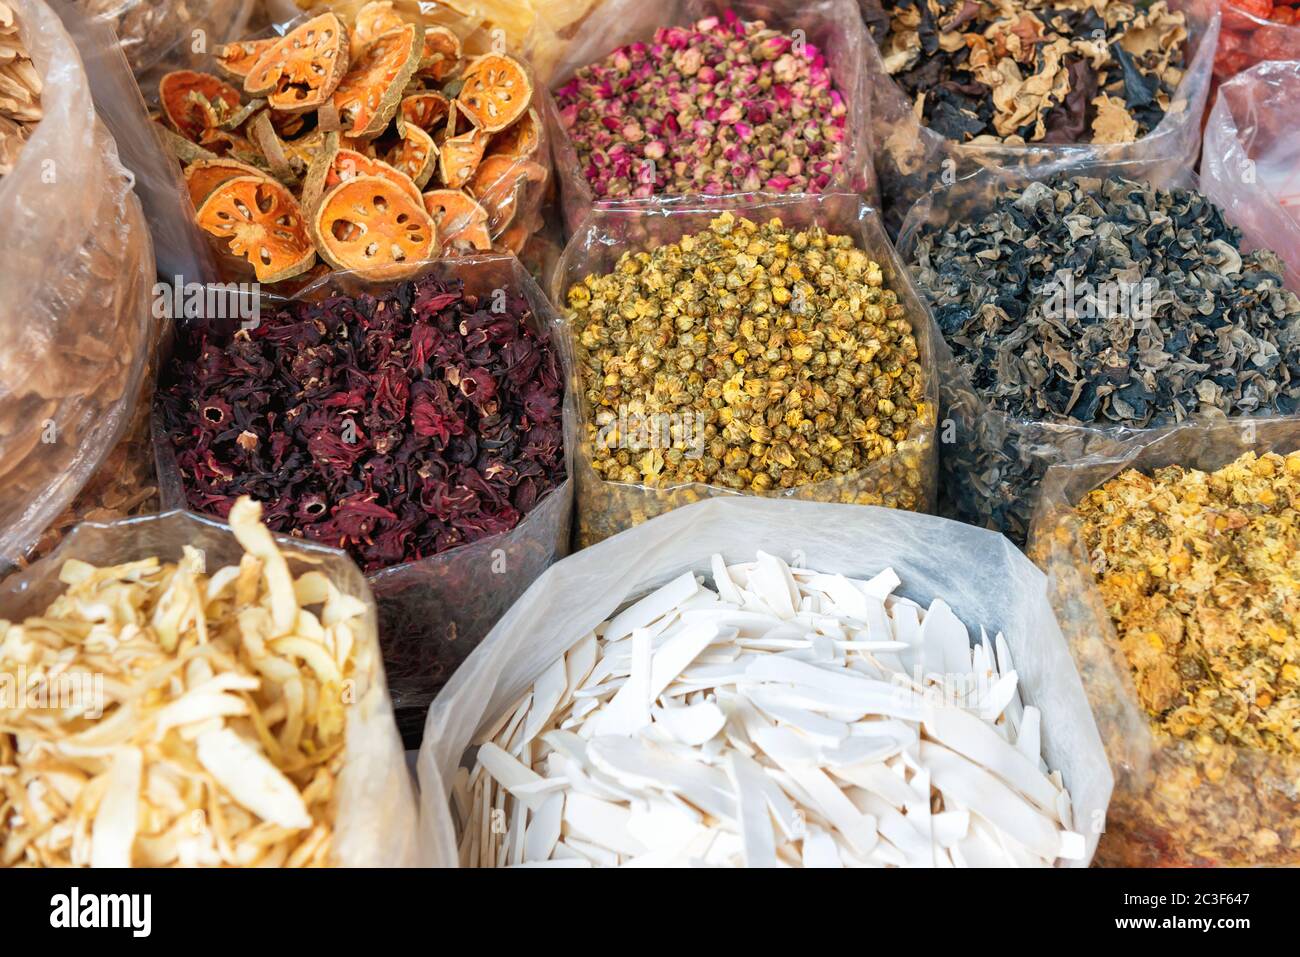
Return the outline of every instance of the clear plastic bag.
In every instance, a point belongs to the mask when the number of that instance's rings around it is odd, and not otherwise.
[[[1300,59],[1300,26],[1262,19],[1239,7],[1229,0],[1222,4],[1223,22],[1214,62],[1213,77],[1216,85],[1262,62],[1295,60]]]
[[[403,735],[415,746],[427,707],[439,689],[506,610],[545,568],[569,552],[573,481],[568,476],[529,511],[514,529],[423,559],[377,571],[366,576],[378,602],[381,640],[394,708]],[[518,290],[528,300],[539,333],[547,335],[563,351],[563,337],[555,334],[558,321],[545,297],[515,258],[489,255],[433,263],[419,274],[462,280],[468,293],[490,298],[496,289]],[[163,508],[186,508],[187,500],[173,449],[158,415],[154,415],[154,446]],[[351,294],[377,287],[336,272],[305,289],[293,299],[315,300],[336,292]],[[575,410],[566,395],[565,416],[566,467],[571,477]]]
[[[597,207],[571,239],[552,276],[551,299],[563,309],[568,289],[588,275],[610,273],[623,252],[653,248],[702,230],[724,210],[760,223],[777,217],[788,227],[804,228],[818,224],[832,234],[850,235],[882,268],[886,288],[892,289],[907,312],[920,353],[919,364],[931,374],[924,403],[929,414],[936,410],[939,388],[933,372],[940,335],[929,310],[911,283],[906,270],[886,238],[876,213],[856,195],[830,194],[781,197],[751,195],[724,197],[684,197],[678,203],[651,211],[625,206]],[[574,363],[568,367],[568,392],[579,405],[573,460],[578,500],[578,544],[584,547],[671,509],[711,496],[744,494],[722,487],[695,483],[666,487],[650,487],[603,480],[592,467],[588,433],[594,420]],[[818,501],[889,505],[923,512],[933,510],[938,455],[933,413],[916,422],[894,454],[866,468],[825,482],[770,493],[773,497]],[[567,356],[576,354],[575,335],[566,320]]]
[[[114,140],[97,120],[88,83],[76,49],[54,12],[42,0],[11,0],[24,38],[43,83],[43,116],[10,175],[0,178],[0,218],[8,240],[0,268],[0,328],[6,345],[0,355],[0,481],[6,493],[0,507],[0,568],[17,560],[68,505],[119,438],[139,393],[154,331],[150,295],[154,270],[153,247],[128,173],[120,165]]]
[[[201,230],[196,223],[196,211],[182,176],[183,165],[155,128],[140,138],[148,144],[133,169],[138,177],[137,188],[145,198],[160,252],[160,270],[168,280],[177,275],[185,282],[254,282],[254,269],[245,259],[230,254],[223,242]],[[530,237],[542,228],[546,198],[553,187],[551,173],[551,150],[540,97],[533,104],[537,119],[538,143],[534,151],[509,163],[499,163],[494,176],[476,184],[477,195],[489,209],[493,251],[520,254]],[[394,8],[411,22],[449,27],[461,38],[466,57],[493,51],[499,38],[479,18],[457,13],[445,5],[421,0],[396,0]],[[259,39],[285,35],[322,11],[294,12],[291,0],[269,12],[292,15],[237,39]],[[158,81],[165,71],[153,71],[140,80],[146,106],[157,110],[159,100]],[[315,270],[276,285],[277,289],[290,296],[327,268],[320,260]],[[358,0],[319,5],[337,12],[347,25],[364,3]],[[186,68],[222,76],[210,54],[188,64]],[[136,130],[133,101],[122,124]],[[539,85],[528,62],[520,60],[535,90]],[[287,185],[300,201],[302,180]],[[449,234],[468,224],[447,224],[442,232]],[[244,104],[250,100],[235,80]],[[439,254],[451,259],[457,251],[447,250]],[[440,188],[432,179],[424,191]]]
[[[1113,443],[1151,430],[1117,426],[1059,424],[1026,419],[994,409],[974,386],[946,342],[937,345],[940,391],[940,513],[1002,532],[1020,545],[1026,541],[1040,482],[1048,467],[1113,448]],[[986,170],[923,197],[909,213],[897,245],[904,263],[914,263],[918,238],[924,229],[943,229],[959,222],[971,222],[986,214],[999,194],[1056,174],[1048,168],[1023,172]],[[1168,164],[1157,162],[1141,164],[1105,164],[1069,170],[1068,175],[1095,177],[1120,176],[1166,188],[1197,188],[1196,177],[1186,169],[1170,168]],[[927,261],[918,268],[933,274],[933,268]]]
[[[433,866],[456,866],[456,838],[448,803],[453,776],[475,738],[526,691],[532,682],[576,641],[619,609],[689,569],[710,578],[710,556],[719,552],[727,562],[751,561],[757,549],[794,560],[803,567],[865,578],[892,566],[902,579],[904,596],[925,604],[941,596],[977,636],[980,625],[1006,633],[1025,702],[1041,708],[1044,758],[1050,767],[1060,770],[1072,798],[1077,828],[1089,838],[1084,866],[1094,851],[1113,782],[1081,685],[1048,602],[1044,575],[1001,536],[938,518],[887,509],[832,504],[735,498],[709,500],[674,512],[573,555],[548,570],[512,608],[431,706],[418,762],[421,797],[421,852]]]
[[[866,49],[872,45],[851,0],[754,0],[673,0],[666,4],[646,4],[636,0],[605,0],[582,24],[548,76],[543,74],[545,85],[553,91],[580,68],[599,61],[623,44],[649,40],[659,27],[684,26],[731,9],[743,20],[763,20],[771,30],[801,31],[804,40],[824,52],[835,88],[844,96],[847,107],[845,154],[839,171],[823,192],[855,192],[874,203],[877,193],[870,138],[870,97],[862,64]],[[645,199],[595,200],[573,146],[563,128],[553,97],[546,93],[547,116],[567,234],[575,234],[595,205],[652,211],[701,201],[699,196],[657,196]]]
[[[1300,99],[1300,62],[1262,62],[1221,85],[1206,126],[1200,176],[1205,193],[1226,211],[1245,234],[1245,249],[1271,248],[1286,262],[1288,287],[1300,292],[1300,128],[1295,123],[1295,105]],[[1291,29],[1300,37],[1300,27]]]
[[[1093,454],[1053,467],[1044,479],[1042,498],[1034,516],[1030,554],[1048,574],[1051,600],[1084,685],[1116,779],[1107,824],[1098,849],[1098,863],[1130,867],[1300,864],[1300,819],[1295,815],[1300,793],[1300,755],[1278,755],[1237,747],[1225,775],[1189,742],[1157,741],[1142,708],[1110,615],[1095,581],[1074,504],[1090,491],[1130,468],[1145,473],[1174,463],[1209,471],[1223,467],[1248,451],[1289,453],[1300,447],[1300,420],[1281,418],[1177,426],[1130,439],[1101,454]]]
[[[888,73],[876,43],[868,43],[864,58],[872,97],[873,138],[886,227],[891,236],[898,236],[910,207],[934,186],[954,183],[982,169],[1033,170],[1053,171],[1103,163],[1162,161],[1174,167],[1193,167],[1200,150],[1200,133],[1220,24],[1217,0],[1170,0],[1169,9],[1186,13],[1188,24],[1188,66],[1166,115],[1154,131],[1130,144],[1048,144],[956,143],[920,124],[912,103]],[[869,0],[859,0],[865,9]]]
[[[108,25],[116,32],[120,47],[137,75],[153,70],[185,68],[202,56],[211,46],[240,35],[255,6],[255,0],[67,0],[82,17]]]
[[[343,553],[294,539],[276,537],[295,577],[310,569],[322,571],[343,593],[363,599],[369,607],[357,644],[354,695],[347,712],[347,760],[338,783],[333,853],[338,864],[357,867],[412,866],[415,862],[416,807],[405,759],[394,725],[376,633],[376,618],[368,586],[355,565]],[[72,558],[104,567],[154,557],[173,562],[180,558],[182,546],[192,546],[205,552],[208,571],[238,563],[244,552],[226,525],[184,511],[170,511],[160,515],[134,518],[106,524],[85,522],[77,527],[50,556],[0,585],[0,613],[10,621],[41,613],[65,588],[58,578],[63,564]]]

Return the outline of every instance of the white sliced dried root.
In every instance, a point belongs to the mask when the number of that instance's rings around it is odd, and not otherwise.
[[[19,154],[42,117],[41,99],[42,83],[21,36],[15,12],[4,0],[0,0],[0,177],[11,173],[16,165]]]
[[[1070,796],[1040,758],[1040,713],[1022,704],[1008,644],[1001,634],[972,643],[966,628],[946,603],[936,598],[927,609],[892,593],[903,583],[891,568],[867,581],[793,567],[761,551],[754,562],[729,566],[717,555],[710,562],[715,592],[689,571],[632,604],[580,640],[481,736],[451,788],[463,866],[1049,866],[1085,855],[1085,838],[1073,831]]]
[[[0,620],[0,676],[25,676],[31,691],[9,687],[0,697],[0,864],[46,866],[313,866],[330,864],[336,784],[344,762],[347,687],[354,676],[356,641],[367,606],[361,599],[343,593],[319,570],[293,578],[283,555],[260,522],[261,506],[242,498],[229,514],[232,530],[246,551],[240,563],[206,574],[204,554],[188,546],[175,565],[152,558],[102,569],[71,559],[59,571],[66,589],[41,615],[16,624]]]

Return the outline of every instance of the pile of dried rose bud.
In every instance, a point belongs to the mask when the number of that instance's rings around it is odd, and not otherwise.
[[[721,17],[704,18],[691,26],[659,29],[650,42],[622,46],[600,62],[581,69],[554,93],[562,122],[576,150],[584,174],[596,198],[645,198],[660,194],[718,194],[741,191],[818,192],[825,190],[844,164],[847,106],[843,95],[834,88],[825,56],[816,47],[768,29],[762,21],[742,21],[730,10]]]
[[[333,296],[319,303],[294,302],[254,328],[223,336],[190,330],[181,335],[176,358],[159,399],[164,427],[173,448],[190,508],[223,517],[239,495],[250,495],[266,504],[269,528],[347,550],[366,572],[424,558],[511,529],[565,477],[561,373],[557,353],[534,331],[532,313],[521,295],[482,298],[465,292],[462,281],[443,282],[428,276],[395,285],[384,295]]]

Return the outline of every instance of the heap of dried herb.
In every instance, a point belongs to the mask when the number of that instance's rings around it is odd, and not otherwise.
[[[1152,475],[1129,469],[1085,496],[1076,508],[1101,600],[1114,626],[1117,646],[1110,649],[1120,668],[1128,670],[1142,716],[1148,721],[1157,749],[1147,779],[1121,777],[1100,853],[1109,863],[1124,865],[1294,864],[1300,849],[1300,832],[1295,817],[1294,760],[1300,749],[1300,577],[1294,557],[1300,544],[1300,454],[1250,453],[1213,473],[1177,466],[1156,469]]]
[[[692,193],[716,194],[741,191],[821,192],[837,173],[844,157],[847,109],[843,95],[834,89],[826,59],[818,48],[767,28],[763,21],[743,21],[728,10],[721,17],[706,18],[690,26],[659,29],[650,42],[622,46],[600,62],[581,69],[555,93],[561,121],[575,147],[582,170],[596,199]]]
[[[751,493],[789,489],[849,475],[893,454],[917,423],[927,421],[926,381],[912,324],[893,290],[886,287],[880,265],[846,235],[831,235],[819,226],[796,231],[775,218],[761,224],[725,212],[704,231],[646,252],[626,252],[609,275],[589,275],[568,291],[567,300],[578,341],[581,381],[594,416],[585,428],[595,470],[604,480],[656,487],[703,483]],[[920,476],[870,503],[915,507]],[[669,440],[644,442],[633,430]]]
[[[1283,287],[1281,262],[1271,251],[1240,252],[1240,232],[1226,223],[1220,210],[1196,190],[1165,190],[1120,178],[1059,177],[1001,193],[983,217],[919,233],[911,258],[914,278],[935,304],[935,317],[965,378],[982,404],[1023,422],[1078,426],[1157,427],[1201,415],[1293,414],[1300,408],[1300,301]],[[1034,489],[1053,450],[1032,445],[1021,430],[1004,434],[966,422],[960,439],[943,447],[946,492],[964,519],[1002,529],[1023,541]],[[950,380],[945,400],[950,408],[963,405]]]
[[[924,125],[957,142],[1128,143],[1153,131],[1165,115],[1187,64],[1186,16],[1170,11],[1165,1],[1139,5],[1111,0],[886,0],[878,13],[870,2],[867,17],[879,42],[886,69],[912,101]]]
[[[238,496],[247,494],[264,503],[269,528],[348,550],[366,572],[430,556],[511,529],[564,478],[561,374],[556,354],[535,329],[527,300],[506,290],[486,299],[465,292],[461,281],[447,282],[429,276],[397,284],[383,295],[333,296],[320,302],[293,302],[256,326],[227,336],[193,329],[183,333],[160,399],[164,426],[175,451],[188,503],[197,511],[224,516]]]

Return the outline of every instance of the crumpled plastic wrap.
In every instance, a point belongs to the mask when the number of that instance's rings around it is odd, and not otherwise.
[[[378,604],[381,644],[398,726],[411,747],[417,746],[426,710],[432,698],[509,607],[546,567],[569,553],[573,479],[568,477],[535,505],[514,529],[417,561],[407,562],[366,576]],[[484,255],[434,263],[418,274],[463,280],[468,293],[490,297],[493,289],[519,290],[530,304],[539,333],[545,333],[563,350],[563,337],[557,337],[554,311],[518,261],[511,257]],[[174,452],[155,412],[154,445],[163,508],[186,508],[187,503]],[[321,299],[337,291],[352,294],[375,287],[340,271],[302,290],[294,299]],[[566,463],[571,477],[576,412],[566,395],[565,416]]]
[[[333,854],[338,865],[359,867],[412,866],[416,863],[413,835],[417,813],[409,774],[393,720],[376,633],[376,616],[368,586],[356,566],[343,553],[294,539],[276,536],[295,577],[312,568],[321,571],[345,594],[356,596],[370,606],[357,643],[354,693],[347,712],[347,760],[338,783]],[[0,585],[0,616],[13,620],[41,613],[64,588],[58,574],[65,562],[73,558],[104,567],[157,556],[165,561],[177,562],[185,545],[205,551],[208,570],[238,563],[243,552],[227,525],[183,511],[170,511],[161,515],[133,518],[105,524],[87,522],[78,526],[50,556]]]
[[[86,18],[104,22],[113,28],[133,70],[138,74],[158,68],[175,69],[186,67],[213,46],[239,34],[256,4],[256,0],[70,0]]]
[[[940,450],[939,491],[940,513],[1001,531],[1020,545],[1026,541],[1041,479],[1049,466],[1113,448],[1113,443],[1153,430],[1116,426],[1060,424],[1031,420],[996,410],[977,392],[941,337],[937,347],[940,390]],[[911,264],[922,227],[944,228],[958,222],[969,222],[986,214],[999,192],[1056,175],[1052,169],[1033,169],[1023,173],[986,170],[922,198],[909,213],[896,247],[903,262]],[[1103,164],[1068,170],[1069,175],[1096,177],[1118,176],[1149,182],[1161,188],[1198,188],[1196,177],[1186,169],[1172,169],[1165,163]],[[1240,211],[1227,210],[1228,222],[1235,224]]]
[[[16,562],[73,499],[122,434],[141,386],[154,330],[150,296],[154,270],[153,246],[128,172],[120,165],[114,139],[97,120],[86,75],[76,49],[55,13],[43,0],[11,0],[42,81],[45,116],[24,149],[13,173],[0,179],[0,220],[5,232],[5,249],[0,261],[0,328],[5,344],[0,354],[0,484],[6,493],[0,505],[0,568]]]
[[[1183,425],[1132,438],[1101,454],[1086,455],[1052,468],[1044,479],[1042,498],[1034,516],[1030,555],[1048,573],[1050,598],[1086,691],[1115,776],[1115,789],[1097,855],[1098,863],[1124,867],[1253,865],[1272,866],[1300,864],[1300,755],[1279,755],[1237,747],[1225,775],[1188,741],[1157,741],[1138,701],[1132,675],[1094,577],[1074,505],[1090,491],[1130,468],[1147,473],[1173,463],[1204,470],[1220,469],[1248,451],[1289,453],[1300,447],[1300,420],[1277,418],[1231,423]]]
[[[911,102],[886,71],[880,52],[874,41],[867,44],[864,63],[872,98],[873,137],[886,226],[891,236],[899,236],[909,208],[933,187],[954,183],[981,169],[1034,170],[1034,175],[1102,163],[1160,161],[1174,168],[1194,165],[1200,149],[1200,133],[1220,24],[1217,0],[1170,0],[1169,9],[1186,13],[1188,24],[1188,67],[1166,115],[1154,132],[1128,144],[964,144],[949,140],[919,123]]]
[[[1300,126],[1296,126],[1296,105],[1300,100],[1300,62],[1262,62],[1221,85],[1206,126],[1200,178],[1205,193],[1225,210],[1245,234],[1245,249],[1272,248],[1286,263],[1288,287],[1300,292]],[[1300,37],[1300,28],[1289,28]]]
[[[941,337],[927,305],[911,283],[908,272],[886,238],[876,212],[855,195],[752,196],[696,197],[650,211],[629,207],[597,207],[571,239],[552,276],[551,299],[558,306],[569,343],[562,354],[576,359],[575,336],[565,311],[568,289],[588,275],[610,273],[623,252],[655,248],[707,228],[710,221],[726,210],[759,223],[778,217],[788,227],[822,226],[831,234],[850,235],[883,269],[885,287],[895,291],[910,320],[920,353],[919,364],[930,376],[925,400],[929,415],[915,423],[894,454],[860,470],[832,480],[771,493],[771,497],[817,501],[891,505],[924,512],[934,509],[938,455],[935,431],[939,385],[933,372]],[[586,427],[594,416],[586,401],[575,361],[567,366],[569,396],[578,403],[573,463],[577,489],[578,543],[582,548],[655,516],[706,497],[748,495],[723,487],[695,483],[666,487],[652,487],[603,480],[592,467]]]
[[[580,68],[599,61],[624,44],[649,40],[660,27],[684,26],[731,9],[743,20],[763,20],[770,29],[787,32],[801,30],[807,43],[817,46],[825,55],[834,86],[843,94],[847,105],[845,152],[840,169],[823,192],[858,192],[870,203],[877,198],[876,174],[872,161],[870,99],[864,62],[867,49],[874,47],[851,0],[680,0],[648,5],[640,0],[605,0],[583,23],[547,75],[538,64],[539,76],[546,88],[546,122],[550,133],[567,234],[574,235],[594,206],[652,211],[700,201],[698,196],[661,195],[645,199],[595,200],[575,151],[562,125],[551,93]],[[713,199],[746,194],[738,192],[709,197]]]
[[[454,774],[474,740],[565,651],[611,614],[689,569],[710,578],[710,555],[720,553],[727,562],[750,561],[758,549],[817,570],[867,578],[891,566],[903,580],[902,595],[925,604],[941,596],[976,636],[980,625],[1003,631],[1009,643],[1025,703],[1042,709],[1043,760],[1061,772],[1072,798],[1075,821],[1088,840],[1084,866],[1095,849],[1113,782],[1083,689],[1049,605],[1044,576],[1002,536],[934,517],[880,508],[746,498],[712,499],[671,513],[569,557],[543,574],[499,623],[431,706],[417,765],[421,796],[421,854],[434,866],[456,866],[458,845],[448,804]]]

